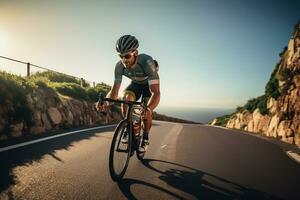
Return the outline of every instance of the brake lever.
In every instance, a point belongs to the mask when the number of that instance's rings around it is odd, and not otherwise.
[[[100,103],[101,107],[104,103],[104,98],[105,98],[103,94],[103,93],[100,92],[99,95],[98,102],[97,100],[98,106]],[[100,111],[100,113],[106,116],[107,114],[108,113],[104,111]]]
[[[100,92],[98,98],[99,96],[98,101],[97,103],[101,105],[101,107],[104,103],[104,97],[103,93]]]

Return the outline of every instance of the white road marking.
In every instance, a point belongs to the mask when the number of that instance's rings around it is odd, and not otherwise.
[[[160,147],[162,148],[160,149],[164,149],[167,145],[164,145]]]
[[[286,153],[289,157],[293,159],[299,163],[300,163],[300,155],[291,151],[286,151]]]
[[[61,137],[64,136],[81,132],[93,130],[98,129],[102,129],[110,127],[116,126],[115,123],[114,125],[110,125],[91,128],[80,130],[69,132],[57,135],[47,137],[39,139],[26,142],[18,144],[5,147],[1,148],[0,147],[0,152],[2,152],[17,148],[29,145],[36,143],[37,143],[48,140],[55,138]]]

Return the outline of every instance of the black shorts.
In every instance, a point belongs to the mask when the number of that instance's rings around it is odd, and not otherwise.
[[[151,96],[152,95],[149,88],[149,84],[148,83],[144,84],[140,84],[132,82],[131,82],[124,91],[123,94],[130,94],[135,97],[136,102],[141,96],[149,99]]]

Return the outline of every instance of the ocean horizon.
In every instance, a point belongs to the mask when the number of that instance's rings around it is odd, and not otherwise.
[[[154,110],[160,114],[163,114],[172,117],[174,117],[195,122],[203,123],[207,123],[213,119],[224,115],[233,113],[235,110],[235,108],[186,108],[166,107],[160,107]]]

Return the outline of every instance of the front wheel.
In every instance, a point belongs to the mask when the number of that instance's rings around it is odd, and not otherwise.
[[[119,123],[114,132],[114,133],[111,145],[109,157],[109,169],[111,177],[114,181],[117,181],[121,179],[124,175],[128,166],[130,158],[131,150],[132,152],[131,146],[132,136],[131,129],[130,125],[127,120],[124,120]],[[124,134],[128,133],[128,142],[126,143],[122,143],[121,140]]]

